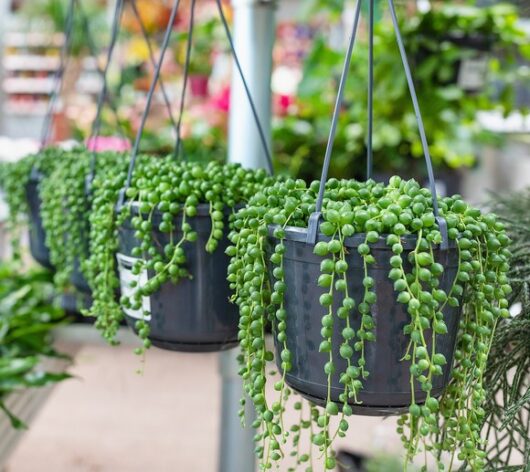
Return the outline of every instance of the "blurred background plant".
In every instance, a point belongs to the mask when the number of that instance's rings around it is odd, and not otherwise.
[[[40,270],[24,272],[6,263],[0,263],[0,408],[9,418],[14,428],[25,428],[24,423],[11,412],[6,402],[10,395],[31,388],[43,387],[69,378],[69,373],[62,371],[46,371],[46,358],[65,358],[65,356],[57,352],[53,344],[52,330],[68,322],[62,310],[53,305],[54,291],[51,274]]]
[[[498,138],[481,127],[477,119],[477,111],[498,110],[505,115],[516,109],[515,84],[524,79],[530,84],[528,68],[517,64],[518,57],[530,58],[530,48],[527,36],[519,26],[517,8],[504,3],[486,7],[437,2],[426,12],[415,10],[400,15],[402,32],[417,88],[433,159],[439,169],[454,169],[475,164],[481,143],[492,143]],[[325,35],[319,35],[305,61],[303,75],[293,105],[287,114],[274,120],[274,136],[278,167],[288,173],[311,180],[318,177],[329,129],[329,122],[343,59],[343,47],[336,47]],[[424,175],[421,146],[409,94],[392,27],[382,1],[377,1],[379,22],[375,26],[374,159],[376,173],[387,175],[397,173],[422,179]],[[345,104],[340,119],[331,170],[332,176],[364,178],[367,120],[367,93],[368,61],[366,31],[361,31],[353,54],[351,70],[345,96]],[[476,82],[477,71],[484,79],[484,84],[466,84],[460,65],[465,64],[476,68],[472,82]],[[315,1],[313,7],[327,10],[335,19],[340,13],[340,4]]]
[[[530,216],[528,210],[530,206],[530,190],[503,196],[495,196],[491,206],[506,226],[512,240],[511,249],[512,254],[510,278],[513,291],[509,299],[512,317],[501,322],[497,329],[491,348],[488,367],[485,374],[489,388],[485,409],[487,413],[483,430],[485,436],[489,438],[487,454],[490,471],[526,471],[530,461],[530,278]],[[506,467],[507,463],[511,463],[514,467]]]
[[[23,2],[21,13],[31,21],[31,30],[33,28],[61,33],[64,31],[68,6],[68,2],[64,0],[38,0],[40,1]],[[102,0],[87,2],[80,2],[87,17],[90,18],[90,28],[94,37],[97,41],[97,45],[100,47],[107,43],[108,39],[105,33],[107,29],[106,10],[106,2]],[[81,16],[78,14],[74,16],[73,33],[70,54],[76,56],[87,53],[87,44]]]

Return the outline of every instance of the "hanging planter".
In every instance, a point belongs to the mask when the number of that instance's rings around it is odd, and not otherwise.
[[[229,301],[230,292],[226,276],[228,261],[225,251],[228,245],[228,232],[234,230],[233,214],[255,194],[275,181],[265,170],[244,170],[239,165],[211,162],[206,165],[188,162],[180,133],[189,73],[195,4],[192,0],[179,116],[176,125],[177,141],[173,155],[162,158],[138,154],[140,143],[172,31],[179,3],[175,0],[136,139],[131,154],[128,174],[99,174],[92,182],[93,204],[91,216],[90,257],[86,265],[94,300],[90,313],[97,318],[96,325],[110,342],[114,342],[119,322],[124,317],[143,341],[143,346],[135,351],[140,354],[152,345],[176,351],[210,351],[226,349],[237,344],[237,310]],[[242,78],[271,170],[272,165],[265,137],[233,47],[230,33],[219,2],[219,9],[239,73]],[[116,302],[112,293],[121,286],[122,297]]]
[[[364,259],[358,250],[366,241],[366,234],[357,234],[343,240],[344,259],[342,265],[348,267],[343,277],[350,298],[354,300],[364,300],[367,276],[376,301],[371,306],[372,333],[377,342],[367,346],[365,352],[353,350],[351,358],[344,358],[341,354],[342,343],[333,344],[332,351],[335,367],[338,372],[346,372],[349,365],[358,365],[364,353],[365,369],[370,374],[365,380],[357,398],[348,400],[355,414],[384,415],[407,412],[411,403],[423,404],[428,396],[419,386],[412,393],[410,386],[410,364],[401,361],[411,339],[402,331],[410,321],[406,305],[395,301],[394,282],[388,276],[392,266],[390,260],[394,254],[383,237],[375,238],[375,233],[371,236],[375,242],[369,245],[374,260],[365,276]],[[274,253],[274,248],[279,244],[285,247],[283,258],[283,280],[287,288],[284,295],[283,306],[287,313],[285,331],[288,349],[291,354],[291,369],[286,374],[286,382],[294,389],[319,406],[325,406],[327,401],[328,379],[324,369],[328,358],[318,350],[322,342],[321,325],[312,321],[321,317],[322,311],[320,300],[323,291],[316,284],[322,274],[320,266],[328,264],[325,257],[314,254],[314,248],[307,244],[307,229],[286,227],[283,240],[273,238],[275,226],[271,228],[269,259]],[[447,360],[440,375],[433,378],[433,386],[430,395],[436,397],[441,395],[449,381],[460,314],[460,307],[446,305],[441,313],[448,332],[435,337],[436,351]],[[458,269],[458,251],[455,243],[448,251],[433,250],[433,259],[444,267],[438,289],[450,294]],[[345,329],[351,329],[356,333],[363,329],[362,317],[352,317],[349,323],[341,318],[334,321],[330,339],[340,340]],[[405,273],[412,273],[413,267],[409,261],[418,242],[417,238],[410,236],[401,238],[403,269]],[[330,400],[340,403],[339,397],[345,390],[338,377],[332,377]],[[343,304],[339,297],[335,297],[330,311],[337,313]],[[426,341],[427,351],[432,352],[433,338],[429,336]],[[330,238],[320,234],[318,240],[322,245],[329,243]],[[277,359],[281,359],[282,343],[277,343]],[[321,283],[329,277],[323,276]],[[387,218],[392,219],[389,212]]]
[[[253,195],[274,180],[262,170],[251,171],[234,164],[211,163],[205,166],[175,160],[173,156],[163,158],[141,155],[135,159],[131,180],[127,185],[125,175],[101,174],[94,179],[92,188],[94,199],[91,216],[90,257],[87,262],[88,281],[93,291],[94,301],[90,313],[97,318],[96,323],[108,340],[114,341],[119,321],[125,316],[128,322],[144,341],[144,348],[153,345],[171,350],[204,352],[231,348],[237,343],[237,310],[229,301],[230,292],[226,278],[228,258],[224,253],[228,244],[227,235],[233,228],[233,213]],[[122,295],[118,301],[111,295],[120,286]]]
[[[15,254],[20,254],[21,230],[29,227],[29,239],[30,251],[34,259],[43,266],[50,269],[55,269],[46,241],[46,232],[43,222],[43,203],[41,193],[43,183],[65,155],[65,151],[57,148],[49,148],[15,162],[5,162],[0,165],[0,185],[4,191],[9,210],[9,229]]]
[[[50,257],[50,253],[45,243],[46,239],[45,233],[42,222],[41,213],[41,207],[42,203],[39,195],[40,175],[37,173],[32,173],[26,186],[26,194],[29,222],[29,246],[32,257],[42,266],[49,269],[53,269]]]
[[[247,396],[253,402],[257,415],[256,451],[264,470],[287,455],[291,434],[298,466],[314,468],[317,456],[326,469],[334,469],[337,462],[333,445],[336,437],[346,437],[351,414],[385,415],[403,413],[397,428],[405,449],[405,465],[424,449],[428,469],[427,453],[431,452],[439,470],[446,466],[444,452],[465,462],[474,470],[484,470],[484,443],[480,433],[486,391],[482,380],[488,357],[488,349],[498,320],[509,316],[507,297],[511,290],[508,282],[509,238],[496,218],[466,204],[459,196],[438,198],[424,128],[393,5],[389,0],[390,11],[415,111],[429,176],[429,189],[422,188],[416,181],[393,176],[387,185],[369,179],[365,182],[327,178],[336,128],[359,19],[361,2],[357,3],[352,34],[342,74],[321,180],[308,186],[305,182],[291,179],[263,188],[237,213],[228,253],[231,257],[228,276],[240,314],[241,374]],[[373,44],[370,40],[369,59],[370,75],[369,94],[368,177],[372,174],[373,84]],[[265,327],[271,321],[275,347],[273,352],[267,349]],[[298,412],[299,422],[288,424],[284,413],[291,404]],[[300,450],[302,434],[310,438],[316,453]],[[373,38],[373,2],[370,2],[369,34]],[[271,362],[276,364],[279,374],[271,378]],[[265,386],[273,381],[274,393]]]

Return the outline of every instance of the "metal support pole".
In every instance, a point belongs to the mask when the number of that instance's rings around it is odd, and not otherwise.
[[[256,0],[232,0],[234,11],[234,19],[233,34],[235,46],[241,65],[265,133],[269,138],[270,134],[271,98],[272,49],[275,35],[275,24],[274,17],[275,5],[274,1]],[[266,158],[252,114],[250,106],[241,79],[235,72],[232,76],[231,98],[229,124],[228,158],[230,162],[237,162],[248,168],[266,168]]]
[[[220,353],[220,372],[222,379],[222,404],[219,458],[219,472],[253,472],[256,467],[256,459],[254,451],[254,438],[255,430],[250,426],[255,418],[251,402],[247,401],[245,409],[245,427],[242,426],[238,413],[243,392],[242,382],[238,374],[239,367],[237,360],[239,349],[233,349]]]
[[[262,0],[232,0],[234,15],[233,35],[235,47],[247,82],[266,136],[270,140],[271,98],[272,50],[275,35],[274,2]],[[240,350],[235,349],[220,353],[220,373],[222,377],[222,412],[220,438],[219,465],[219,472],[253,472],[256,468],[256,461],[254,453],[254,429],[250,426],[254,419],[251,402],[247,400],[246,417],[246,427],[242,428],[238,414],[240,407],[239,401],[243,393],[242,383],[237,373],[239,369],[237,358]],[[236,72],[232,76],[229,124],[228,161],[242,164],[245,168],[267,168],[265,154],[242,81]]]

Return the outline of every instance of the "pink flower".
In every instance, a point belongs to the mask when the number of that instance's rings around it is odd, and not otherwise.
[[[122,152],[130,150],[131,148],[130,142],[127,139],[115,136],[111,136],[107,137],[103,136],[93,137],[87,139],[86,146],[89,151],[101,152],[106,151],[111,151]]]
[[[210,101],[210,105],[214,108],[224,112],[228,112],[230,108],[230,88],[225,86],[221,92],[212,97]]]
[[[285,94],[281,94],[275,98],[275,108],[276,112],[279,116],[283,116],[287,115],[291,106],[295,102],[294,97]]]

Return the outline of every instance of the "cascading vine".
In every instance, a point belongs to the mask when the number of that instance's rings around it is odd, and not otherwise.
[[[393,177],[387,186],[373,181],[361,182],[331,179],[327,184],[320,228],[323,237],[313,248],[320,261],[320,277],[310,283],[321,288],[321,342],[319,348],[327,381],[327,395],[321,407],[293,396],[295,409],[301,411],[299,424],[287,426],[284,416],[292,391],[286,382],[293,360],[286,331],[287,322],[292,315],[284,306],[285,296],[291,289],[285,279],[285,235],[289,227],[307,228],[309,217],[315,209],[319,182],[307,186],[303,181],[290,179],[263,189],[250,200],[248,206],[238,212],[230,238],[233,244],[227,251],[231,258],[228,279],[234,292],[233,300],[240,308],[239,337],[242,349],[240,374],[243,379],[245,392],[257,411],[257,452],[263,469],[271,468],[273,463],[286,457],[289,435],[294,434],[293,453],[299,466],[305,463],[310,471],[315,460],[321,459],[327,469],[335,468],[336,462],[333,444],[336,437],[345,435],[353,407],[360,404],[358,397],[371,373],[367,370],[365,354],[369,346],[377,342],[373,307],[377,300],[377,287],[371,272],[376,261],[372,249],[377,243],[388,247],[389,278],[394,284],[394,302],[405,306],[410,319],[402,330],[408,341],[408,349],[401,353],[401,361],[409,366],[411,398],[407,413],[400,418],[398,427],[408,464],[422,449],[431,453],[439,470],[451,470],[458,461],[467,461],[473,470],[484,470],[484,444],[480,436],[485,394],[483,378],[489,350],[497,321],[508,316],[506,295],[511,292],[507,276],[510,241],[496,217],[469,206],[458,196],[439,199],[440,214],[447,221],[449,241],[457,255],[456,276],[447,291],[440,288],[447,269],[437,258],[442,237],[433,213],[431,193],[414,182]],[[440,398],[434,394],[433,384],[450,361],[439,351],[438,345],[448,334],[446,307],[462,310],[449,386]],[[345,241],[353,236],[363,237],[356,249],[362,260],[362,273],[352,272],[348,264],[349,248]],[[307,429],[318,452],[299,454],[299,435]],[[354,277],[361,278],[364,291],[360,299],[354,299],[348,291]],[[275,339],[276,355],[266,345],[266,328],[270,325]],[[339,340],[333,336],[333,326],[344,326]],[[331,389],[338,380],[342,391],[336,399]],[[280,376],[270,376],[270,367],[276,361]],[[267,383],[274,381],[274,399],[267,391]],[[416,403],[415,394],[423,391],[424,400]],[[380,313],[376,322],[385,322]],[[304,413],[310,411],[310,420]]]
[[[210,254],[217,250],[218,243],[225,235],[227,217],[230,225],[233,218],[229,216],[239,205],[243,204],[264,187],[274,180],[262,170],[255,171],[242,169],[239,165],[212,163],[205,165],[174,160],[171,156],[160,158],[142,155],[137,160],[132,181],[126,192],[126,200],[120,208],[116,208],[120,191],[125,186],[126,172],[108,173],[95,177],[92,187],[94,196],[91,215],[90,257],[87,262],[88,280],[93,292],[94,303],[88,314],[97,317],[96,325],[110,342],[114,342],[119,324],[123,317],[123,309],[142,310],[144,319],[137,320],[135,327],[143,341],[143,346],[135,351],[140,355],[150,346],[148,314],[141,301],[158,291],[165,282],[177,283],[184,277],[193,277],[186,268],[186,245],[195,243],[198,237],[192,225],[200,204],[208,204],[211,223],[211,232],[205,248]],[[131,223],[137,244],[132,250],[135,261],[132,267],[132,274],[137,276],[146,270],[150,273],[149,279],[145,284],[132,283],[133,295],[122,294],[119,300],[115,295],[120,285],[115,257],[119,247],[119,229],[128,219]],[[168,234],[170,240],[169,244],[161,245],[156,236],[157,232]]]
[[[69,284],[76,264],[81,272],[88,257],[89,243],[89,233],[90,203],[91,195],[87,194],[87,177],[90,171],[90,163],[93,155],[84,148],[80,147],[62,153],[60,160],[49,174],[42,178],[39,195],[41,200],[41,213],[46,236],[46,245],[49,249],[51,262],[56,270],[55,283],[60,289],[65,287]],[[124,153],[104,152],[97,155],[96,175],[112,172],[126,164]]]
[[[56,168],[65,151],[58,148],[47,148],[37,153],[29,155],[17,161],[0,163],[0,188],[2,188],[9,209],[8,226],[14,253],[17,258],[20,254],[21,229],[29,223],[28,215],[29,211],[26,191],[33,172],[35,177],[39,179],[48,175]]]

